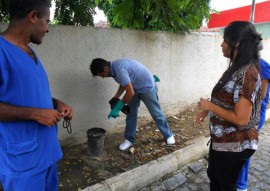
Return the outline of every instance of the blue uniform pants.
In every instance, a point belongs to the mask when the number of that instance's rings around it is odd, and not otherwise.
[[[58,189],[58,173],[57,164],[54,164],[47,169],[33,176],[25,178],[11,178],[6,176],[0,175],[0,178],[4,191],[57,191]]]
[[[237,188],[242,189],[247,189],[248,185],[248,175],[250,164],[250,159],[248,159],[244,165],[239,176],[239,177],[237,181]],[[258,132],[260,131],[265,121],[266,117],[266,109],[261,109],[260,116],[260,122],[258,128]]]

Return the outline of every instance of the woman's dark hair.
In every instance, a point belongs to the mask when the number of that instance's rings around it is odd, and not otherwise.
[[[221,78],[212,91],[212,95],[223,87],[229,80],[234,73],[240,68],[249,64],[253,64],[259,70],[259,55],[258,46],[262,39],[260,34],[257,33],[255,27],[252,23],[245,21],[234,21],[227,26],[224,31],[224,41],[229,45],[230,51],[230,63],[228,68],[223,74]]]
[[[90,67],[91,72],[93,76],[97,76],[97,74],[102,72],[104,71],[104,67],[107,66],[111,65],[109,63],[109,62],[104,59],[100,58],[96,58],[94,59],[93,59],[91,64]]]
[[[11,21],[20,19],[25,18],[28,13],[32,11],[37,11],[38,17],[42,18],[44,14],[46,9],[50,7],[50,4],[48,0],[10,0],[9,7],[9,11],[10,19]]]

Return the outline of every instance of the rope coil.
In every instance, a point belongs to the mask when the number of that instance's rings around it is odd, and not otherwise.
[[[71,122],[70,120],[64,119],[63,122],[63,128],[66,128],[68,133],[71,134],[72,133],[72,129]]]

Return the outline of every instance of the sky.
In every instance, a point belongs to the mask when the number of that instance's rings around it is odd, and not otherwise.
[[[211,8],[217,10],[215,11],[219,11],[226,10],[236,8],[252,4],[252,0],[211,0]],[[102,11],[97,8],[95,10],[97,14],[97,15],[94,16],[94,23],[101,21],[106,21],[106,17]],[[55,8],[54,3],[53,4],[51,8],[51,13],[53,13]],[[257,3],[266,1],[270,1],[268,0],[255,0],[256,2]],[[51,14],[51,21],[53,18],[53,14]]]

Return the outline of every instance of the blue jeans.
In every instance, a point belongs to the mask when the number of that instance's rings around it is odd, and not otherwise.
[[[128,103],[129,109],[130,107],[130,111],[127,115],[126,120],[125,139],[129,140],[130,142],[134,144],[136,143],[135,138],[136,134],[137,122],[138,112],[138,108],[140,104],[140,100],[142,100],[143,101],[156,124],[164,138],[165,139],[166,139],[172,136],[173,134],[169,127],[167,120],[162,110],[158,100],[158,89],[156,85],[155,85],[154,89],[150,92],[146,93],[136,93]]]

